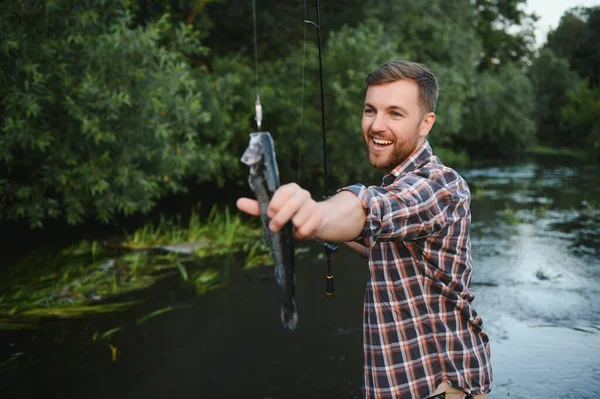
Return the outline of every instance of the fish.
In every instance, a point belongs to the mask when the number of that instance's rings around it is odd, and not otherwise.
[[[281,320],[284,330],[293,331],[297,328],[298,314],[295,296],[296,277],[294,239],[294,225],[290,222],[286,223],[282,229],[276,233],[271,231],[268,226],[271,220],[267,214],[267,207],[274,193],[280,186],[279,173],[276,158],[274,143],[270,132],[256,132],[250,134],[249,144],[240,160],[249,167],[249,177],[248,182],[259,204],[262,227],[262,239],[270,249],[273,260],[275,264],[274,271],[275,279],[282,291],[281,310]]]

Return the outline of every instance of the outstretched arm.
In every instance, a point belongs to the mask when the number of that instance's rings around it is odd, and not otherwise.
[[[347,191],[342,191],[325,201],[319,202],[314,201],[309,192],[296,184],[292,183],[280,187],[272,197],[267,210],[267,215],[272,219],[269,226],[272,231],[277,232],[291,219],[295,227],[296,238],[303,239],[314,237],[327,241],[342,242],[353,240],[362,232],[366,219],[366,214],[361,202],[355,194]],[[255,216],[260,215],[258,201],[246,198],[240,198],[237,202],[238,208],[242,211]]]
[[[364,245],[354,241],[349,241],[344,243],[346,244],[346,245],[356,251],[361,257],[369,259],[370,249],[368,248]]]

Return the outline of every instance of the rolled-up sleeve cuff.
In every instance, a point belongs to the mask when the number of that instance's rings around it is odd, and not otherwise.
[[[344,191],[348,191],[356,195],[361,202],[366,214],[366,220],[362,232],[353,240],[363,244],[367,243],[371,246],[373,246],[381,232],[381,220],[380,216],[376,214],[378,208],[372,209],[371,203],[373,199],[373,193],[365,186],[361,184],[356,184],[339,189],[338,192]]]

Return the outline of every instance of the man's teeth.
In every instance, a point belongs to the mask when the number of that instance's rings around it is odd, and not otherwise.
[[[380,145],[387,145],[392,144],[392,141],[377,139],[373,138],[374,143]]]

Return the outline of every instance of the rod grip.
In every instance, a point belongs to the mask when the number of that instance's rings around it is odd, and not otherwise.
[[[333,276],[332,274],[327,274],[326,277],[326,294],[327,298],[332,299],[335,295],[334,283]]]

